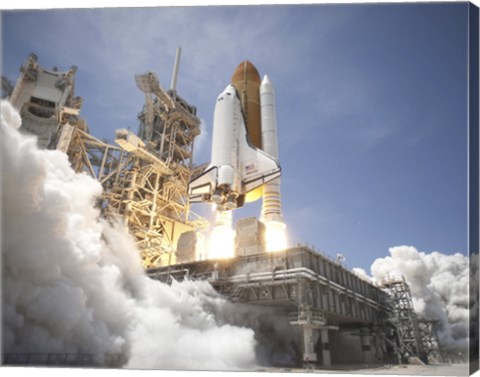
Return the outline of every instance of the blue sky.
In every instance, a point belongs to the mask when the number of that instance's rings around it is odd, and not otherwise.
[[[169,87],[176,47],[183,49],[178,87],[180,95],[196,106],[205,131],[197,143],[196,163],[209,161],[213,113],[216,97],[228,83],[235,67],[246,58],[254,63],[262,75],[268,74],[276,89],[280,161],[283,169],[282,184],[283,208],[291,243],[307,242],[331,255],[344,254],[347,266],[368,269],[375,258],[387,256],[389,247],[406,244],[426,252],[439,251],[448,254],[467,250],[467,3],[394,4],[196,7],[21,11],[5,11],[2,15],[2,74],[15,81],[20,66],[31,51],[36,53],[42,66],[66,70],[72,65],[78,66],[75,91],[84,99],[82,113],[94,136],[113,140],[114,129],[129,127],[136,132],[138,127],[137,114],[143,105],[143,94],[135,87],[134,74],[154,70],[164,87]],[[259,201],[235,212],[235,218],[260,215],[260,205]]]

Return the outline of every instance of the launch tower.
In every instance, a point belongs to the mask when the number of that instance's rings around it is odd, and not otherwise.
[[[48,70],[40,66],[35,55],[31,54],[21,68],[19,77],[8,100],[20,111],[22,119],[22,131],[36,135],[39,147],[60,150],[66,153],[74,170],[78,172],[85,172],[100,182],[104,189],[98,204],[105,218],[120,218],[136,239],[143,263],[146,268],[176,263],[176,249],[181,234],[209,226],[205,220],[191,212],[186,197],[187,184],[195,170],[192,161],[194,138],[200,134],[199,120],[196,116],[196,108],[189,104],[176,93],[175,86],[179,55],[178,51],[172,88],[167,91],[162,88],[154,72],[135,76],[137,86],[145,93],[145,104],[138,117],[140,124],[138,136],[125,129],[118,129],[115,134],[116,145],[98,139],[91,134],[85,120],[79,117],[83,99],[74,96],[74,77],[77,68],[73,66],[66,72],[59,72],[56,68]]]

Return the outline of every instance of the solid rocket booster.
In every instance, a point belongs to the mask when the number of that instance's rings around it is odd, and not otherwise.
[[[261,109],[262,139],[262,149],[268,154],[277,159],[278,159],[278,149],[277,132],[276,119],[275,96],[273,86],[267,75],[265,75],[260,87]]]
[[[263,150],[269,155],[278,160],[278,145],[275,100],[275,95],[273,85],[266,74],[260,86],[261,113],[262,135],[262,140]],[[261,216],[262,222],[276,221],[274,222],[284,223],[281,210],[280,183],[280,176],[264,185],[263,190],[263,198]]]

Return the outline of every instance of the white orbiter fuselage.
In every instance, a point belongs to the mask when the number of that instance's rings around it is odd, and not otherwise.
[[[251,191],[281,175],[281,169],[277,160],[263,151],[250,144],[240,101],[237,91],[233,85],[228,85],[224,91],[218,96],[215,109],[214,116],[211,161],[205,172],[191,181],[188,190],[190,202],[214,202],[219,210],[231,210],[242,206],[245,200],[245,195]]]

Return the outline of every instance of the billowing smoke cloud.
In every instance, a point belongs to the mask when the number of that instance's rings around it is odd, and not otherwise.
[[[469,294],[469,262],[467,257],[459,253],[448,255],[437,252],[428,253],[420,252],[413,246],[397,246],[389,249],[391,256],[378,259],[372,264],[371,271],[375,281],[381,281],[387,276],[403,275],[410,286],[414,308],[421,318],[438,321],[438,333],[439,341],[444,350],[455,356],[460,352],[465,356],[468,348]]]
[[[18,132],[20,118],[8,102],[1,102],[2,217],[3,297],[3,353],[92,353],[100,359],[106,354],[122,354],[128,359],[128,367],[142,368],[211,369],[231,369],[248,366],[255,362],[255,343],[253,330],[220,323],[216,314],[230,307],[213,289],[208,283],[186,281],[169,286],[147,278],[143,270],[133,241],[121,225],[111,225],[100,217],[94,203],[102,189],[98,182],[84,174],[77,174],[70,168],[66,155],[57,151],[38,150],[34,137],[22,135]]]
[[[371,278],[364,269],[360,268],[353,268],[352,271],[356,276],[360,278],[369,282],[371,282]]]

